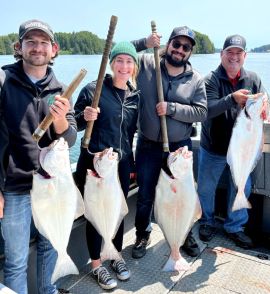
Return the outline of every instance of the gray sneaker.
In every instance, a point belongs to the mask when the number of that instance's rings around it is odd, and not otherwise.
[[[117,284],[116,280],[113,279],[108,271],[104,266],[100,266],[92,271],[92,275],[98,283],[102,289],[109,290],[114,288],[118,285]]]
[[[122,259],[118,260],[116,260],[111,263],[111,266],[113,270],[114,270],[116,274],[118,279],[122,281],[126,280],[130,278],[130,272],[127,267],[125,261]]]

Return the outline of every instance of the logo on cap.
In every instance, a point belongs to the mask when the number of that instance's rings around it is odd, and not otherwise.
[[[181,30],[180,28],[179,34],[188,35],[189,33],[188,29],[184,28],[182,28]]]
[[[42,29],[50,31],[49,30],[51,29],[47,28],[49,27],[39,22],[30,22],[30,23],[25,25],[25,29],[31,28],[35,28],[34,27],[38,29]]]
[[[232,39],[231,37],[230,44],[233,45],[241,45],[242,43],[242,39],[239,37],[233,37]]]

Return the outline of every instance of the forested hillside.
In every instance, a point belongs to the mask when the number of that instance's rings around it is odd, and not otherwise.
[[[56,39],[59,44],[61,49],[60,54],[78,54],[87,55],[98,54],[102,54],[105,42],[105,40],[100,38],[96,35],[90,32],[86,31],[82,31],[80,32],[66,33],[58,32],[60,33],[55,33]],[[210,40],[208,36],[200,33],[196,31],[196,42],[197,44],[193,53],[214,53],[215,50],[214,45]],[[13,33],[5,36],[0,36],[0,55],[8,55],[13,54],[13,46],[14,42],[18,39],[18,34]]]
[[[268,45],[266,45],[255,48],[250,51],[252,52],[256,52],[260,53],[265,52],[263,53],[268,52],[270,52],[270,44]]]

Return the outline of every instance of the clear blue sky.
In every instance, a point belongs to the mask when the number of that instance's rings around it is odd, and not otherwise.
[[[28,0],[24,1],[14,0],[1,0],[0,11],[0,35],[5,35],[13,32],[17,32],[20,24],[24,21],[29,19],[36,18],[46,21],[50,24],[55,32],[77,32],[83,30],[88,30],[102,38],[106,38],[111,15],[116,15],[118,18],[114,41],[131,40],[143,37],[148,36],[151,30],[150,21],[155,19],[158,30],[163,35],[162,44],[165,44],[173,28],[177,26],[186,25],[197,31],[207,35],[214,44],[216,48],[221,48],[227,35],[238,33],[246,37],[248,49],[268,44],[270,44],[270,4],[269,0],[224,0],[226,1],[212,0],[135,0],[131,1],[127,0],[50,0],[38,1]]]

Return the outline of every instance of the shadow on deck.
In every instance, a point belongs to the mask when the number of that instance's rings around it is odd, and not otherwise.
[[[134,217],[136,201],[136,197],[130,197],[128,200],[130,211],[126,219],[126,227],[124,239],[124,243],[123,256],[131,272],[131,277],[129,281],[124,282],[118,281],[118,287],[112,292],[117,293],[169,293],[173,292],[184,293],[270,293],[270,260],[270,250],[262,247],[257,247],[253,250],[245,250],[235,246],[231,240],[227,239],[220,226],[214,238],[207,244],[200,241],[198,237],[198,225],[193,228],[194,234],[200,246],[201,253],[197,258],[193,258],[183,255],[191,265],[191,270],[186,272],[175,272],[171,273],[163,272],[162,268],[168,257],[169,253],[169,248],[158,225],[153,222],[153,230],[151,236],[152,241],[145,257],[138,260],[131,258],[131,249],[135,238]],[[62,288],[69,289],[71,293],[77,294],[96,293],[104,293],[108,292],[100,288],[91,276],[90,271],[90,266],[86,265],[81,270],[79,276],[70,276],[62,278],[58,283]],[[82,242],[82,239],[76,241]],[[108,266],[110,272],[114,275]],[[108,261],[104,264],[108,265]],[[70,252],[71,256],[74,254]]]

